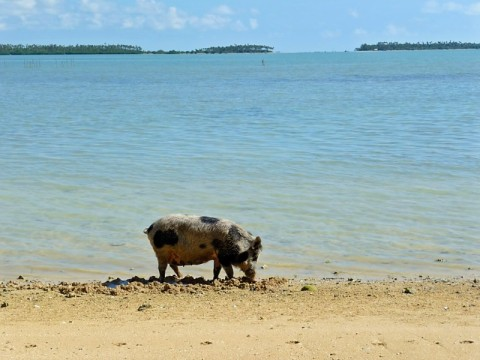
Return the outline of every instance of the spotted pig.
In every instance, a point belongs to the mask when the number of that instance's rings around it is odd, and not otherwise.
[[[212,260],[214,261],[213,280],[217,279],[222,268],[230,279],[234,274],[232,265],[240,268],[250,280],[255,280],[255,266],[262,247],[260,237],[255,237],[238,225],[229,220],[212,217],[174,214],[161,218],[149,226],[144,232],[147,236],[158,260],[158,266],[160,281],[164,282],[167,265],[171,267],[177,276],[181,277],[178,266],[201,264]]]

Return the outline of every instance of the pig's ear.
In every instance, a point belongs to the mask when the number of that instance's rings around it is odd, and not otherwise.
[[[254,241],[253,244],[253,248],[256,250],[260,250],[262,249],[261,238],[258,236],[257,236]]]

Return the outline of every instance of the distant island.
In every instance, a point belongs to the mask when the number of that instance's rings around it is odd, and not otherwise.
[[[128,45],[66,45],[22,45],[0,44],[0,55],[74,55],[97,54],[219,54],[242,53],[268,53],[272,52],[274,48],[266,45],[239,45],[221,46],[205,48],[188,51],[171,50],[167,51],[162,50],[150,51],[143,50],[140,46]]]
[[[480,49],[480,44],[476,43],[462,42],[458,42],[450,41],[448,42],[421,42],[413,43],[383,42],[379,42],[376,44],[362,44],[360,47],[355,49],[355,51],[382,51],[405,50],[443,50],[466,49]]]

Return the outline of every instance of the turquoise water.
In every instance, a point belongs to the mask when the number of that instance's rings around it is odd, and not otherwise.
[[[273,275],[331,277],[335,275],[372,278],[424,275],[439,277],[480,275],[480,53],[476,51],[427,51],[417,52],[326,53],[251,55],[180,55],[0,57],[0,280],[24,276],[53,280],[157,275],[156,260],[142,229],[158,218],[169,213],[187,213],[231,218],[263,239],[264,249],[259,260],[261,278]],[[211,277],[213,264],[185,268],[182,272]]]

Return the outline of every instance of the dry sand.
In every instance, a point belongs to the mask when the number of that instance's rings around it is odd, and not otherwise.
[[[475,280],[435,281],[431,280],[362,282],[342,280],[289,280],[281,278],[262,279],[253,284],[236,279],[208,282],[187,277],[185,284],[162,284],[137,278],[135,282],[112,289],[96,282],[48,284],[20,279],[0,284],[0,359],[253,359],[480,359],[480,284]],[[306,284],[314,287],[302,291]]]

